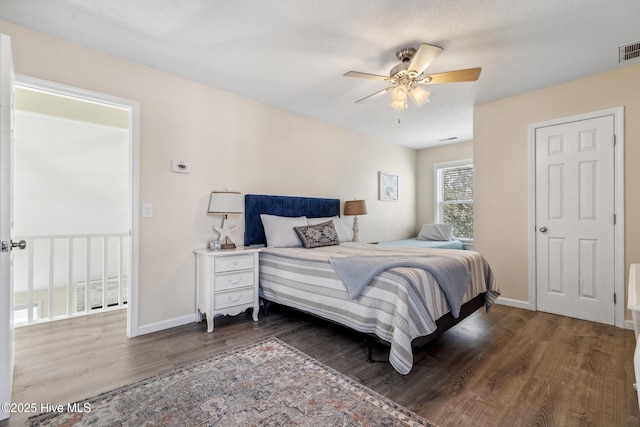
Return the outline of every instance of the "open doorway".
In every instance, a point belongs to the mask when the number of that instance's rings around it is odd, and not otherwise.
[[[134,213],[136,198],[134,117],[137,117],[137,104],[118,100],[102,95],[26,78],[18,78],[16,82],[15,103],[15,137],[13,186],[14,236],[27,242],[27,250],[16,253],[13,266],[14,290],[14,324],[18,326],[133,307],[128,314],[128,336],[136,336],[135,292],[136,264]]]

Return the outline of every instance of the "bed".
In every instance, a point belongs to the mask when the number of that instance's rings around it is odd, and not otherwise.
[[[462,242],[454,237],[454,225],[446,223],[428,223],[422,225],[417,237],[408,239],[383,242],[377,243],[381,245],[407,247],[429,248],[440,249],[455,249],[464,250],[465,246]]]
[[[331,321],[365,334],[372,334],[390,345],[389,362],[400,374],[409,374],[413,364],[413,344],[434,337],[482,306],[488,310],[499,294],[491,269],[484,257],[474,251],[404,248],[343,241],[339,244],[308,249],[297,247],[264,247],[260,253],[260,293],[264,300],[291,307]],[[376,259],[371,257],[382,257],[393,260],[432,258],[463,266],[468,273],[468,284],[460,295],[459,307],[450,306],[449,294],[441,289],[432,272],[411,266],[392,267],[377,274],[356,298],[351,298],[343,280],[331,263],[349,258]],[[261,218],[263,214],[289,218],[325,218],[338,216],[340,212],[340,200],[282,196],[245,195],[245,246],[263,246],[267,240]]]
[[[440,241],[423,240],[416,238],[411,238],[409,239],[405,239],[393,241],[379,242],[377,245],[403,247],[420,248],[435,249],[449,249],[464,250],[465,246],[460,240]]]

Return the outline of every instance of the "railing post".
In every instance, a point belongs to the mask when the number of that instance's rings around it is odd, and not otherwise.
[[[31,240],[27,247],[28,251],[28,257],[27,288],[27,307],[28,323],[33,323],[33,276],[34,254],[34,240]]]
[[[96,263],[92,259],[92,243],[97,238],[103,238],[102,273],[102,310],[95,309],[95,313],[109,309],[109,296],[108,292],[110,283],[117,286],[117,299],[111,308],[123,307],[126,300],[126,295],[124,289],[126,285],[127,260],[124,248],[128,237],[128,233],[81,235],[15,236],[16,239],[22,239],[28,242],[26,254],[27,258],[27,271],[15,272],[23,278],[26,276],[27,297],[27,325],[37,320],[49,320],[59,318],[58,312],[64,316],[64,310],[55,311],[55,291],[63,291],[66,279],[66,316],[69,317],[80,314],[91,314],[92,270],[96,271]],[[78,302],[77,298],[76,279],[79,280],[74,271],[76,267],[75,256],[83,256],[74,247],[76,240],[80,243],[84,240],[86,246],[84,250],[84,276],[85,288],[84,303],[85,307],[84,312],[78,312],[77,307]],[[48,284],[43,283],[48,291],[48,297],[46,301],[48,308],[47,315],[43,317],[43,303],[38,306],[39,311],[37,318],[34,304],[35,288],[40,286],[40,282],[35,283],[35,269],[43,266],[47,259],[43,250],[48,246],[48,270],[36,277],[48,277]],[[116,255],[117,265],[114,270],[109,270],[109,262],[114,259],[109,252],[109,248],[115,244],[118,253]],[[56,284],[56,272],[60,272],[64,269],[63,262],[67,265],[67,278]],[[66,251],[61,247],[67,242]],[[108,242],[112,238],[116,239],[115,242]],[[36,245],[42,250],[37,250]]]
[[[53,319],[54,289],[54,263],[55,243],[55,239],[51,238],[49,241],[49,263],[48,268],[49,272],[48,291],[48,317],[51,321]]]
[[[118,239],[118,282],[117,280],[118,288],[118,293],[117,291],[118,299],[118,306],[121,307],[123,306],[123,300],[124,266],[124,236],[119,236]]]
[[[69,317],[73,314],[74,310],[73,305],[73,291],[76,289],[73,285],[74,270],[73,272],[74,265],[73,260],[74,253],[73,250],[73,237],[69,237],[68,239],[67,258],[68,271],[67,278],[67,316]]]
[[[85,313],[90,313],[89,306],[90,283],[91,281],[91,237],[87,235],[86,241],[85,254],[86,258],[85,269],[85,302],[84,309]]]
[[[104,235],[103,240],[103,254],[102,277],[102,308],[103,310],[107,309],[107,295],[108,285],[107,280],[108,246],[108,237]]]

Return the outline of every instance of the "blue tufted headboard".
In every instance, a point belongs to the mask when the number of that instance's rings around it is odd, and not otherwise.
[[[305,216],[310,218],[325,217],[340,215],[340,199],[281,196],[246,194],[245,197],[245,233],[244,242],[245,246],[261,244],[266,244],[266,240],[260,214],[266,214],[290,217]]]

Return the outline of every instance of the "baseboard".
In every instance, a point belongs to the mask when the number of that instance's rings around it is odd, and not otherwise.
[[[195,322],[194,314],[187,315],[150,324],[144,325],[139,326],[137,331],[139,336],[179,326]]]
[[[627,329],[634,330],[634,325],[633,320],[625,319],[624,324],[624,328]]]
[[[516,300],[502,297],[498,297],[496,301],[497,304],[523,309],[529,310],[533,310],[528,301]]]

